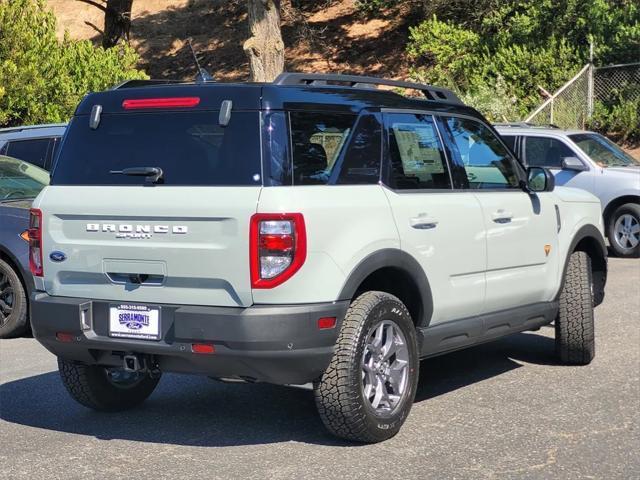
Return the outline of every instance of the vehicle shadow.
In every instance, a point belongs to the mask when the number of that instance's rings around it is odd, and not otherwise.
[[[229,446],[277,443],[290,441],[339,446],[357,446],[335,439],[327,433],[316,413],[312,392],[307,390],[269,385],[224,384],[202,377],[168,374],[163,377],[157,389],[143,406],[122,413],[100,413],[89,410],[77,404],[68,396],[56,371],[0,384],[0,418],[7,422],[54,431],[71,433],[105,439],[114,439],[191,446]],[[522,366],[519,361],[548,364],[553,357],[553,340],[537,334],[518,334],[497,342],[423,361],[415,408],[426,400],[507,372]]]

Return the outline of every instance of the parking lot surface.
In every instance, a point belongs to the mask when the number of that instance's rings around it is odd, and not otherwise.
[[[596,310],[596,359],[587,367],[564,367],[555,362],[552,327],[512,336],[497,342],[421,362],[420,385],[411,415],[398,436],[382,444],[362,446],[344,443],[328,436],[318,418],[310,391],[266,385],[227,385],[205,378],[166,374],[149,400],[137,409],[118,414],[95,413],[76,404],[65,391],[58,377],[55,358],[33,339],[0,340],[0,478],[131,479],[185,478],[266,479],[327,478],[488,478],[640,478],[640,260],[609,259],[610,273],[605,303]]]

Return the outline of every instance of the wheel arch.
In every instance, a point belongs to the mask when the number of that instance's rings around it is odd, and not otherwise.
[[[34,288],[33,278],[25,278],[25,274],[18,259],[9,251],[0,244],[0,258],[10,266],[16,274],[27,296],[26,306],[27,312],[27,332],[31,330],[30,313],[31,306],[30,303],[30,296]]]
[[[617,197],[611,200],[607,205],[603,211],[603,217],[605,225],[605,232],[608,232],[609,224],[611,220],[611,217],[616,210],[621,206],[628,203],[634,203],[640,205],[640,195],[622,195],[624,196]]]
[[[590,257],[591,263],[591,270],[594,289],[594,302],[595,306],[600,305],[604,298],[607,275],[607,248],[603,237],[600,231],[594,225],[585,225],[576,232],[569,247],[563,268],[562,280],[560,288],[557,294],[556,300],[558,299],[563,288],[570,256],[576,251],[583,251]]]
[[[29,296],[33,289],[33,280],[29,277],[25,276],[25,271],[21,268],[21,264],[15,255],[4,247],[5,246],[0,245],[0,258],[9,264],[16,273],[27,293]]]
[[[430,284],[424,271],[418,262],[410,255],[402,250],[390,248],[381,250],[371,254],[363,259],[350,273],[339,295],[339,300],[352,300],[365,291],[374,290],[384,291],[394,295],[402,301],[409,311],[416,326],[425,327],[429,325],[433,311],[433,300]]]

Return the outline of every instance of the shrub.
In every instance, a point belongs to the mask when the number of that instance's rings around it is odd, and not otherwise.
[[[588,124],[588,128],[608,135],[617,141],[624,144],[628,143],[635,144],[640,144],[640,96],[634,100],[621,99],[617,102],[608,104],[597,102],[594,107],[593,115]]]
[[[139,56],[128,46],[123,44],[108,50],[94,46],[90,41],[73,41],[65,34],[63,41],[56,38],[56,18],[47,8],[44,0],[13,0],[9,2],[0,2],[0,86],[0,125],[7,126],[24,124],[68,121],[81,97],[90,91],[104,90],[123,80],[148,78],[145,73],[135,69]]]
[[[392,0],[356,0],[355,4],[358,10],[363,13],[367,15],[376,15],[380,13],[380,11],[391,6],[395,3],[397,3]]]
[[[465,103],[475,108],[484,114],[490,122],[505,122],[514,121],[519,118],[519,113],[517,107],[517,98],[508,88],[507,84],[502,76],[498,76],[495,81],[488,83],[484,83],[472,90],[460,94],[461,100]]]
[[[410,75],[416,80],[444,85],[462,92],[462,96],[479,105],[489,115],[515,115],[514,120],[523,118],[542,102],[538,86],[554,92],[572,77],[588,60],[590,39],[594,40],[596,59],[600,64],[633,62],[640,60],[640,4],[635,0],[541,0],[537,2],[526,2],[519,0],[506,0],[498,3],[485,0],[446,1],[435,0],[425,3],[427,12],[437,13],[410,30],[407,52],[412,64]],[[496,89],[500,77],[509,88],[507,98],[517,97],[514,109],[500,110],[500,100],[490,98],[493,88],[497,98],[502,96]],[[616,118],[625,120],[600,121],[626,131],[618,122],[631,122],[634,110],[628,103],[619,103],[615,111]],[[613,116],[613,106],[608,105],[608,112]]]

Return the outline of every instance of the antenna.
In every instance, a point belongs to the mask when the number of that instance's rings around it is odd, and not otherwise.
[[[197,73],[195,81],[198,83],[203,83],[215,81],[215,80],[207,71],[207,70],[201,67],[196,54],[193,48],[191,39],[188,39],[187,41],[192,55],[196,65],[197,69]]]

